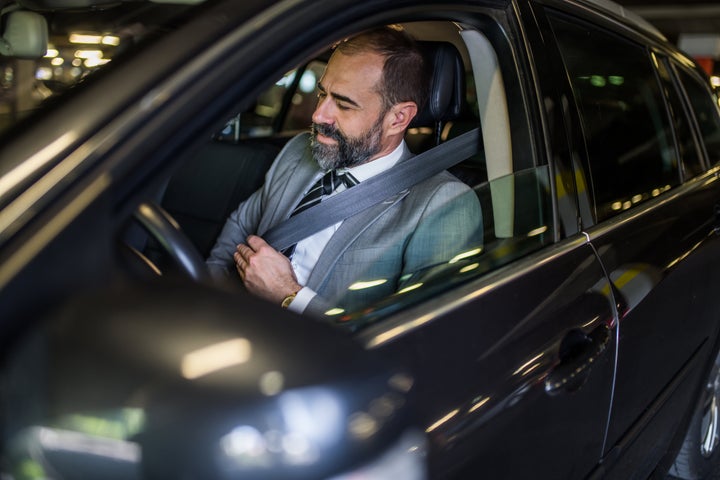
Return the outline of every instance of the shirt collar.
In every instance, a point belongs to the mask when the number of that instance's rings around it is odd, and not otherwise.
[[[404,139],[390,154],[360,165],[347,169],[342,169],[338,170],[342,173],[346,171],[351,173],[359,182],[366,180],[393,167],[402,157],[405,152],[406,146]]]

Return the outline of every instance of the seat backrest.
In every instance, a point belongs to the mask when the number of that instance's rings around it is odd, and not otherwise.
[[[264,175],[281,148],[274,145],[248,142],[241,144],[235,144],[211,141],[179,167],[168,184],[162,202],[163,207],[175,218],[203,256],[207,256],[228,216],[239,204],[263,184]]]
[[[442,130],[442,123],[455,119],[461,114],[465,95],[465,71],[461,55],[455,46],[448,42],[436,42],[424,41],[418,43],[427,63],[430,76],[430,89],[428,101],[412,121],[405,139],[413,152],[419,153],[437,144]]]

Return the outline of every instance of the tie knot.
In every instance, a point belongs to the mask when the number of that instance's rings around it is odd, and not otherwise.
[[[322,180],[323,191],[323,195],[329,195],[342,184],[347,188],[349,188],[359,183],[357,179],[353,175],[348,172],[338,172],[335,170],[331,170],[325,174]]]

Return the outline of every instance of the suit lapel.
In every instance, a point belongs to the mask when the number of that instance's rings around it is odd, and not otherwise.
[[[319,258],[308,279],[307,286],[316,291],[326,282],[330,273],[335,266],[338,259],[356,239],[382,215],[404,198],[410,190],[404,190],[396,195],[345,220],[329,241]]]
[[[331,238],[319,258],[308,279],[307,286],[312,289],[317,291],[327,280],[338,259],[357,238],[362,232],[370,226],[383,214],[404,198],[410,191],[405,190],[373,206],[362,212],[344,220],[340,227]],[[406,147],[403,155],[397,163],[401,163],[409,160],[415,155]]]
[[[287,219],[306,190],[314,181],[320,170],[316,162],[312,157],[308,143],[305,149],[299,152],[300,158],[293,167],[287,169],[283,174],[285,178],[279,180],[284,186],[270,195],[266,211],[270,215],[265,215],[258,231],[260,236],[273,226]],[[291,151],[280,161],[293,162]]]

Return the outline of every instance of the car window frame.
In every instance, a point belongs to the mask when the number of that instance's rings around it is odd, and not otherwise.
[[[576,19],[585,23],[597,31],[618,37],[622,40],[636,45],[645,52],[647,63],[650,65],[654,81],[659,93],[660,107],[669,128],[668,141],[672,142],[671,148],[676,158],[677,166],[677,182],[670,190],[675,189],[682,185],[682,172],[675,131],[671,118],[668,102],[663,91],[662,82],[652,57],[656,41],[600,15],[596,18],[589,18],[580,11],[570,11],[565,8],[558,8],[554,2],[547,2],[553,5],[544,8],[544,13],[548,19],[553,14],[560,18],[569,21]],[[609,215],[605,218],[598,218],[596,207],[596,186],[592,180],[592,168],[590,162],[590,158],[581,123],[575,138],[575,149],[580,152],[581,158],[575,176],[587,187],[584,192],[582,187],[578,189],[578,203],[580,207],[580,219],[583,229],[589,228],[609,222],[628,211],[635,211],[642,205],[648,202],[653,202],[657,198],[651,198]],[[552,33],[555,55],[559,56],[558,60],[562,66],[562,71],[566,72],[560,81],[564,84],[567,99],[571,107],[570,118],[582,122],[582,116],[580,106],[577,101],[561,54],[558,41]],[[667,191],[661,191],[657,197],[661,198]]]
[[[697,141],[706,171],[715,167],[720,163],[720,158],[713,164],[710,158],[703,136],[702,130],[698,120],[692,103],[686,88],[680,77],[679,71],[682,71],[692,79],[702,88],[704,87],[709,97],[715,98],[714,106],[716,111],[718,121],[720,122],[720,105],[718,105],[718,93],[712,89],[709,82],[697,69],[697,67],[692,68],[685,62],[681,62],[673,58],[670,62],[670,70],[676,85],[677,90],[687,110],[686,114],[690,122]]]
[[[674,116],[683,116],[687,123],[692,137],[695,150],[699,158],[701,171],[696,174],[692,174],[688,173],[685,157],[682,155],[680,141],[677,130],[673,127],[673,132],[678,158],[681,168],[681,180],[684,183],[695,177],[703,174],[708,168],[707,154],[705,148],[704,143],[699,135],[699,133],[689,100],[686,95],[682,86],[676,70],[674,66],[676,62],[659,49],[653,47],[652,52],[656,62],[667,72],[669,78],[666,86],[666,82],[662,77],[661,71],[657,71],[658,76],[662,85],[667,87],[666,96],[667,107],[669,110],[669,115],[672,121]],[[676,112],[670,95],[675,95],[680,104],[681,112]]]

